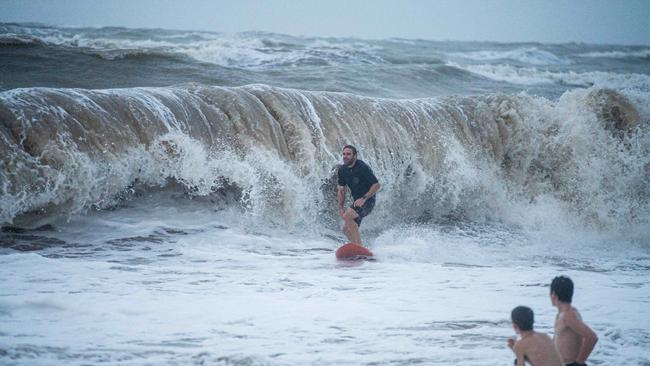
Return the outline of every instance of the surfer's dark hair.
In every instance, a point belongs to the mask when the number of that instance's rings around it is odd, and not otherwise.
[[[517,306],[512,310],[511,315],[511,319],[514,324],[522,331],[528,331],[533,329],[534,319],[534,315],[533,311],[529,307],[523,306]]]
[[[347,147],[347,149],[351,149],[353,153],[353,155],[357,156],[357,151],[356,147],[355,147],[352,145],[347,145],[343,147],[343,149],[344,151]]]
[[[552,281],[550,288],[550,293],[555,293],[560,301],[567,303],[571,303],[574,290],[574,285],[572,281],[569,277],[563,276],[556,276]]]

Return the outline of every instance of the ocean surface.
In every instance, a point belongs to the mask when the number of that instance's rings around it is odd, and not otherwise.
[[[521,43],[453,42],[401,39],[310,38],[258,32],[231,34],[157,29],[79,28],[0,22],[0,365],[510,365],[514,357],[505,340],[514,335],[509,318],[512,307],[525,304],[535,311],[537,330],[552,334],[555,311],[549,300],[549,284],[554,276],[569,275],[575,282],[574,304],[600,338],[588,364],[650,366],[650,46]],[[375,254],[374,261],[336,262],[333,251],[345,242],[336,208],[336,170],[344,144],[355,144],[382,184],[374,211],[360,228],[364,242]]]

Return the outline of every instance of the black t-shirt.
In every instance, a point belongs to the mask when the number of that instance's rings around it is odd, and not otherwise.
[[[370,188],[374,183],[378,183],[377,179],[368,165],[361,160],[357,160],[353,167],[351,168],[344,164],[339,166],[338,173],[338,186],[349,186],[352,195],[355,200],[361,197],[368,192]]]

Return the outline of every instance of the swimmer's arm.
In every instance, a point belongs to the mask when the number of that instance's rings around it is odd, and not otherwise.
[[[525,362],[526,358],[525,353],[525,347],[522,346],[521,342],[515,342],[513,349],[514,352],[516,356],[516,361],[515,365],[518,366],[525,366]]]
[[[571,329],[581,337],[581,343],[579,351],[575,361],[580,364],[584,364],[594,348],[598,340],[598,338],[594,331],[581,320],[577,314],[577,312],[571,311],[565,315],[564,320],[565,325]]]
[[[515,365],[518,366],[525,366],[525,351],[521,341],[517,341],[516,337],[512,337],[507,339],[507,346],[514,352],[516,356]]]

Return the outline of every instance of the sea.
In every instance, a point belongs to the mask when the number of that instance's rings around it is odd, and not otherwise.
[[[566,275],[576,283],[573,304],[600,339],[588,360],[589,365],[650,365],[650,46],[583,44],[461,42],[395,38],[385,39],[301,37],[261,32],[227,33],[157,29],[67,27],[27,23],[0,23],[0,365],[323,365],[511,365],[514,355],[505,342],[514,335],[509,312],[521,304],[534,309],[536,330],[552,335],[556,309],[551,305],[549,284],[555,276]],[[381,182],[375,209],[361,224],[362,243],[375,253],[372,261],[336,261],[334,251],[345,242],[336,201],[336,173],[344,145],[353,144]]]

